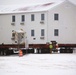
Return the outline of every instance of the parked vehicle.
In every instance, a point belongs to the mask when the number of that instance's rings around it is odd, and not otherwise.
[[[18,53],[17,49],[18,50],[22,49],[24,54],[27,53],[54,53],[58,52],[63,53],[71,53],[73,52],[73,48],[76,48],[76,5],[67,0],[63,1],[57,2],[54,2],[48,3],[36,5],[30,6],[26,7],[28,6],[15,7],[13,5],[13,9],[10,7],[4,7],[4,9],[1,8],[0,11],[0,55],[6,55],[16,53]],[[52,49],[49,48],[50,43],[52,45]],[[58,45],[58,48],[56,48],[56,45]]]

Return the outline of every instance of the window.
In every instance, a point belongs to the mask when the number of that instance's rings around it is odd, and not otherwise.
[[[16,38],[15,37],[15,33],[12,33],[12,37]]]
[[[41,20],[42,20],[46,19],[44,18],[44,14],[41,14]]]
[[[34,30],[31,30],[31,36],[34,36],[35,35],[34,32],[35,34]]]
[[[10,39],[15,40],[15,32],[12,33],[12,38]]]
[[[42,36],[46,35],[44,33],[44,29],[41,29],[41,36]]]
[[[31,21],[34,21],[35,20],[34,15],[33,13],[31,16]]]
[[[59,20],[59,14],[54,14],[54,20]]]
[[[59,34],[59,30],[58,29],[54,29],[54,36],[58,36]]]
[[[25,20],[25,15],[22,15],[21,17],[21,21],[24,22]]]
[[[12,16],[12,22],[15,22],[15,16]]]

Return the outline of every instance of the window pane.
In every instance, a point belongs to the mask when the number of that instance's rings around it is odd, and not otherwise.
[[[41,14],[41,20],[44,20],[44,14]]]
[[[31,17],[31,21],[34,21],[34,14],[32,14]]]
[[[44,29],[41,29],[41,36],[44,36]]]
[[[12,16],[12,22],[15,22],[15,16]]]
[[[22,15],[22,19],[21,17],[23,23],[25,20],[25,15]]]
[[[54,20],[59,20],[59,14],[54,14]]]
[[[34,36],[34,30],[31,30],[31,36]]]
[[[56,29],[54,31],[54,36],[58,36],[59,35],[59,31],[60,30]]]

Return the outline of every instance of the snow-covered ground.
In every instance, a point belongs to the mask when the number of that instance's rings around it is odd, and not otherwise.
[[[72,53],[74,54],[29,54],[22,56],[24,57],[19,57],[18,55],[4,56],[0,56],[0,75],[76,75],[76,53]]]

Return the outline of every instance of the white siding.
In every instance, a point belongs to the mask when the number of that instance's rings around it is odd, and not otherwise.
[[[42,12],[35,12],[31,13],[33,12],[25,13],[20,13],[16,14],[18,13],[12,14],[0,15],[0,44],[4,43],[5,44],[10,44],[15,43],[11,40],[12,36],[12,30],[18,30],[22,29],[26,32],[26,36],[28,40],[28,43],[31,44],[46,44],[44,43],[49,42],[53,40],[57,41],[59,43],[69,44],[73,43],[73,44],[75,43],[76,45],[76,6],[75,6],[67,1],[63,2],[62,4],[58,5],[57,6],[52,8],[45,12],[44,11]],[[45,30],[45,34],[44,39],[40,39],[41,35],[41,29],[44,29]],[[11,26],[12,20],[12,16],[14,15],[16,17],[16,21],[14,27],[12,24]],[[39,23],[41,22],[41,14],[45,14],[45,17],[44,24]],[[21,20],[21,15],[25,15],[25,20],[24,25],[19,24],[22,23]],[[59,20],[57,21],[54,20],[54,14],[57,13],[59,14]],[[59,36],[54,36],[54,29],[58,29],[59,31]],[[32,29],[35,30],[35,35],[33,38],[31,35],[31,31]],[[31,14],[34,14],[35,16],[35,21],[31,21]],[[35,37],[35,41],[34,39]]]
[[[76,43],[76,38],[75,40],[76,35],[75,31],[76,33],[76,28],[75,30],[76,26],[76,14],[75,16],[76,11],[76,7],[70,3],[68,2],[64,2],[64,3],[59,5],[53,9],[48,12],[49,21],[48,19],[49,23],[48,24],[48,33],[49,33],[48,37],[48,41],[53,40],[55,40],[59,43],[64,43],[64,44],[68,43],[72,44],[70,43]],[[58,21],[54,21],[53,16],[54,18],[54,13],[58,13],[59,15],[59,20]],[[54,36],[54,29],[59,29],[59,36]]]
[[[25,27],[20,25],[21,21],[21,15],[17,14],[10,14],[8,15],[2,15],[0,16],[1,22],[0,21],[1,28],[1,32],[0,32],[2,40],[1,38],[0,43],[1,44],[2,43],[6,44],[10,44],[14,43],[14,41],[13,43],[11,39],[12,37],[12,30],[16,30],[25,29],[23,28]],[[16,17],[15,25],[11,25],[12,21],[12,15],[15,15]]]
[[[11,37],[12,39],[12,30],[18,30],[23,29],[26,33],[27,39],[28,37],[29,44],[35,44],[33,43],[38,44],[42,43],[40,44],[46,43],[47,37],[46,33],[47,35],[47,28],[46,30],[47,24],[47,19],[46,21],[47,17],[47,16],[46,12],[42,12],[38,13],[31,13],[17,14],[2,15],[0,16],[1,22],[0,21],[1,25],[0,23],[1,26],[0,27],[2,32],[0,32],[1,33],[1,37],[0,38],[2,38],[1,42],[0,40],[0,45],[2,43],[7,44],[11,44],[15,42],[12,42]],[[41,19],[41,14],[44,13],[45,15],[45,17],[44,24],[42,24],[40,23]],[[44,39],[40,39],[41,35],[41,29],[44,29],[45,30],[45,34]],[[24,25],[19,24],[21,23],[21,15],[25,15],[25,20]],[[15,24],[16,25],[11,25],[12,21],[12,16],[14,15],[16,19]],[[31,30],[34,29],[35,31],[35,35],[33,38],[31,35]],[[34,14],[35,16],[35,21],[31,21],[31,14]],[[35,39],[36,40],[33,39],[34,37]]]
[[[12,29],[10,23],[11,23],[10,20],[10,16],[8,15],[0,15],[0,21],[1,21],[0,23],[1,29],[0,35],[1,34],[0,38],[1,36],[0,43],[7,43],[7,44],[11,43],[11,39],[9,39],[11,36],[10,32],[11,33],[10,29],[11,30]]]
[[[27,36],[29,40],[29,43],[32,44],[41,44],[46,43],[47,37],[46,33],[47,35],[47,28],[46,30],[47,24],[47,19],[46,21],[47,16],[46,12],[41,12],[39,13],[31,13],[27,14],[27,25],[25,26],[26,28]],[[41,29],[45,29],[45,35],[43,40],[40,39],[41,35]],[[39,23],[41,22],[41,14],[44,13],[45,15],[45,17],[44,24]],[[35,21],[31,21],[31,14],[34,14],[35,16]],[[32,29],[35,30],[35,36],[33,37],[31,35],[31,31]],[[34,38],[36,39],[34,40],[33,38]]]

